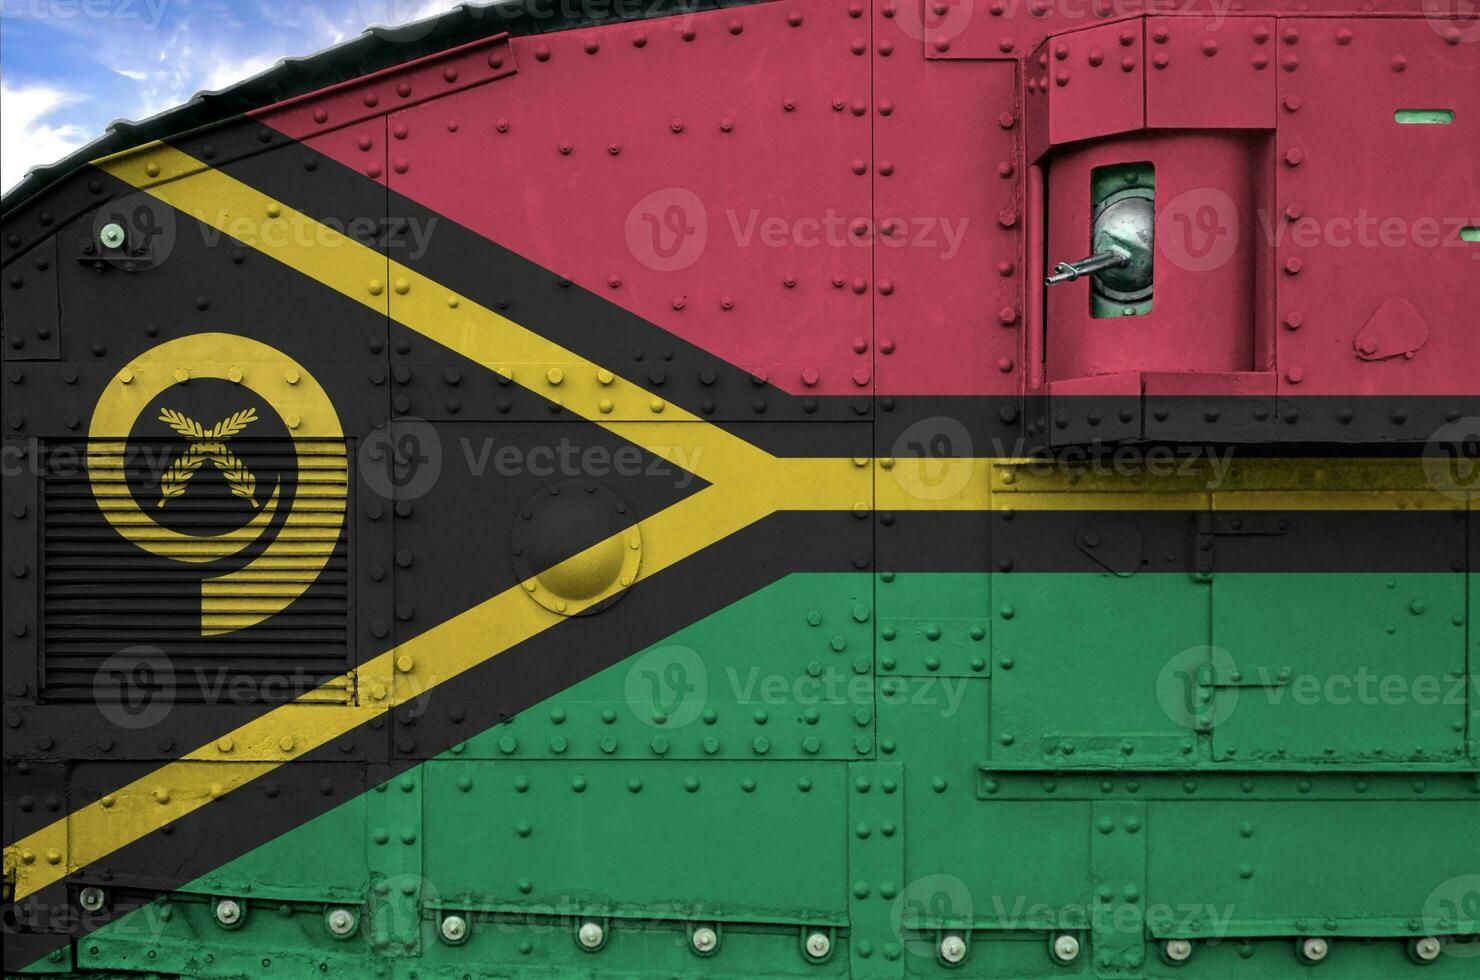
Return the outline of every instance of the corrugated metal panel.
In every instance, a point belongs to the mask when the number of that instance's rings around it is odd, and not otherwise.
[[[348,485],[343,443],[319,453],[280,439],[238,440],[222,462],[188,458],[170,441],[46,444],[43,483],[42,694],[52,701],[93,701],[119,698],[119,685],[102,676],[126,659],[135,687],[168,689],[177,701],[252,703],[288,700],[327,684],[314,699],[338,703],[351,701],[349,547],[340,529]],[[231,558],[201,562],[215,538],[246,525],[272,500],[272,486],[255,486],[257,474],[277,474],[276,507],[259,538]],[[271,598],[303,593],[283,610]],[[229,632],[274,612],[248,632]],[[286,522],[290,508],[310,518]]]

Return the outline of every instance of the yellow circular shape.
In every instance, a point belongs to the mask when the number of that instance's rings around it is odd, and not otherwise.
[[[631,513],[611,490],[588,481],[572,480],[543,489],[526,504],[512,530],[510,545],[515,569],[528,596],[549,612],[570,617],[593,614],[606,608],[637,580],[642,560],[642,531],[631,521]]]
[[[548,369],[546,377],[549,384],[554,386],[558,386],[563,382],[564,376],[563,371],[557,367]]]
[[[537,575],[535,581],[539,588],[531,595],[547,608],[563,615],[570,614],[572,604],[580,611],[603,599],[613,587],[633,580],[641,559],[640,539],[625,543],[620,536],[613,536]]]
[[[396,662],[397,669],[402,673],[410,673],[414,667],[414,661],[412,657],[408,655],[402,655]]]
[[[230,371],[239,365],[258,363],[278,369],[261,376],[283,378],[286,371],[296,371],[305,383],[290,387],[284,381],[253,388],[284,420],[291,414],[314,420],[314,426],[304,424],[292,433],[296,449],[307,439],[344,440],[336,411],[327,393],[292,358],[265,344],[234,334],[202,333],[167,342],[141,355],[119,375],[135,379],[128,387],[107,386],[92,414],[89,431],[90,444],[87,461],[91,486],[96,498],[110,505],[100,508],[114,530],[141,550],[170,560],[206,564],[234,556],[258,540],[273,521],[279,505],[280,488],[275,487],[270,498],[248,524],[216,536],[189,535],[164,526],[138,505],[131,493],[115,493],[123,464],[119,444],[126,444],[141,414],[165,391],[176,384],[181,373],[191,378],[192,372],[171,365],[190,364],[195,377],[230,381]],[[321,519],[304,513],[303,521]]]
[[[411,288],[411,284],[405,278],[399,278],[394,282],[394,287],[397,294],[402,295],[408,294]]]

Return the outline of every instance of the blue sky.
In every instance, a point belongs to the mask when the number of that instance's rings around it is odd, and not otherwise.
[[[453,0],[81,0],[0,0],[0,189],[12,188],[31,167],[55,161],[101,134],[108,123],[117,118],[140,119],[186,101],[197,91],[221,88],[263,70],[283,56],[310,54],[356,35],[372,23],[403,23],[452,7]]]

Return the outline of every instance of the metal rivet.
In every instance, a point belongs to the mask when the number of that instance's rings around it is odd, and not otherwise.
[[[963,936],[958,933],[949,933],[942,937],[939,946],[939,957],[948,964],[959,964],[966,958],[967,950],[967,945]]]
[[[700,954],[708,954],[714,952],[718,945],[718,935],[713,928],[706,926],[700,926],[694,930],[691,939],[693,949]]]
[[[594,921],[586,921],[578,928],[577,939],[581,947],[589,951],[597,950],[603,945],[605,938],[604,928],[601,924]]]
[[[468,930],[466,921],[462,916],[451,915],[444,918],[440,925],[440,934],[445,941],[452,944],[460,943],[466,938]]]
[[[1163,954],[1167,960],[1174,963],[1184,963],[1192,956],[1193,947],[1190,941],[1183,939],[1170,939],[1163,944]]]
[[[242,920],[242,909],[239,903],[232,899],[221,899],[216,904],[214,912],[216,920],[223,926],[234,926]]]
[[[354,931],[356,924],[356,918],[353,912],[344,908],[334,908],[326,915],[326,924],[331,934],[340,937],[347,936]]]
[[[1061,963],[1073,963],[1081,953],[1081,945],[1079,939],[1071,934],[1062,934],[1054,938],[1051,949],[1054,959]]]

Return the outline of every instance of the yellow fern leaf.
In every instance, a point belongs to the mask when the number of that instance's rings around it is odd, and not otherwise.
[[[255,510],[259,505],[255,498],[256,477],[241,459],[223,446],[221,452],[212,457],[212,462],[222,473],[233,495],[247,500]]]
[[[200,423],[179,412],[164,407],[159,417],[159,421],[163,422],[180,435],[188,439],[198,440],[204,437],[204,430]]]
[[[251,423],[257,420],[256,408],[249,408],[238,412],[217,423],[212,432],[212,439],[226,439],[238,434]]]
[[[183,495],[191,479],[207,460],[207,456],[187,451],[167,469],[160,479],[160,499],[156,507],[163,509],[168,502]]]

